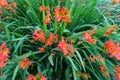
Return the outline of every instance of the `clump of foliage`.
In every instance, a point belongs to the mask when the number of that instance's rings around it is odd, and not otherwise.
[[[120,73],[120,62],[119,64],[120,57],[119,34],[119,22],[112,20],[114,16],[109,15],[108,10],[103,9],[104,1],[96,0],[14,0],[14,2],[9,1],[5,0],[1,0],[0,7],[0,79],[3,80],[94,80],[107,80],[120,79],[119,75]],[[105,7],[109,7],[106,4]],[[108,5],[113,5],[112,3]]]

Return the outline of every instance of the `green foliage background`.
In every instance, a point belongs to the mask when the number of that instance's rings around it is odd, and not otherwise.
[[[61,0],[14,0],[17,4],[17,13],[15,14],[9,12],[5,10],[3,10],[4,14],[1,15],[3,16],[0,20],[0,25],[4,30],[0,32],[0,44],[2,44],[2,42],[6,42],[10,50],[10,56],[5,68],[0,69],[3,73],[3,76],[0,76],[1,80],[25,80],[27,75],[32,74],[36,74],[39,72],[41,72],[46,76],[47,80],[57,80],[55,79],[62,80],[85,80],[87,79],[81,77],[82,73],[88,73],[90,76],[89,80],[114,80],[115,71],[114,68],[115,65],[120,64],[115,58],[109,58],[109,55],[105,54],[104,43],[108,40],[112,38],[115,42],[119,42],[120,40],[119,27],[120,25],[119,20],[115,19],[115,14],[119,13],[119,4],[115,6],[118,9],[110,10],[106,8],[104,10],[103,6],[107,7],[108,6],[114,8],[115,5],[110,4],[112,3],[107,3],[103,0],[62,0],[62,2],[59,1]],[[43,29],[47,37],[48,36],[50,32],[56,32],[60,33],[60,36],[63,36],[67,38],[71,38],[75,41],[73,43],[76,50],[72,57],[70,56],[65,57],[62,52],[58,52],[55,48],[49,48],[57,52],[56,56],[51,56],[51,52],[47,51],[43,54],[37,50],[38,47],[42,45],[38,42],[31,43],[32,38],[32,34],[35,29],[38,30]],[[54,14],[54,7],[58,5],[62,7],[63,7],[67,8],[71,17],[71,23],[67,24],[63,23],[58,24],[53,18],[52,20],[48,26],[42,23],[45,17],[45,13],[43,13],[39,11],[39,7],[40,5],[45,6],[49,6],[51,10],[50,11],[53,16]],[[97,44],[89,44],[84,40],[82,36],[84,31],[88,31],[93,29],[94,25],[96,25],[98,29],[94,31],[96,32],[95,33],[93,37],[97,40]],[[19,67],[19,61],[25,57],[29,57],[34,63],[32,67],[31,66],[25,70],[21,70]],[[105,31],[113,24],[118,24],[117,27],[117,32],[119,33],[115,33],[106,38],[104,35]],[[89,60],[90,55],[94,56],[96,55],[99,54],[105,59],[105,63],[98,61],[94,63]],[[104,64],[107,71],[110,75],[110,77],[105,77],[100,71],[100,64]],[[112,15],[108,17],[104,14],[107,12],[111,12],[113,14]],[[81,44],[77,44],[80,39],[82,42]],[[9,16],[10,18],[5,19],[7,18],[4,17]],[[80,73],[80,76],[75,75]],[[59,32],[59,27],[61,27],[60,31]],[[83,65],[85,61],[86,65]]]

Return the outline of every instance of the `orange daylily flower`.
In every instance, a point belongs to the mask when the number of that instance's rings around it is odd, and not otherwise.
[[[2,10],[0,10],[0,14],[2,14]]]
[[[60,16],[60,10],[61,10],[59,6],[56,6],[55,9],[55,13],[54,13],[56,17],[59,16]]]
[[[106,30],[105,35],[106,36],[108,37],[111,33],[111,32],[116,30],[116,24],[113,25],[109,28]]]
[[[50,46],[54,43],[52,42],[56,42],[58,39],[57,35],[55,35],[52,33],[50,33],[50,37],[46,40],[46,42],[45,46]]]
[[[114,30],[112,31],[116,30],[116,24],[115,24],[111,26],[110,29],[110,30]]]
[[[64,40],[64,38],[62,38],[62,39],[59,43],[57,47],[60,51],[64,51],[63,52],[66,57],[69,53],[70,55],[75,52],[75,48],[70,44],[67,44]]]
[[[106,53],[109,53],[111,58],[112,58],[114,55],[117,60],[120,60],[120,48],[118,43],[115,44],[112,39],[109,41],[105,42],[104,46],[106,50]]]
[[[112,0],[112,3],[116,4],[114,3],[120,3],[120,0]]]
[[[45,76],[44,76],[41,72],[36,75],[38,76],[34,76],[33,74],[31,74],[25,78],[27,79],[25,80],[47,80]]]
[[[6,46],[6,43],[2,43],[2,45],[0,47],[0,53],[1,51],[4,55],[8,55],[9,54],[9,50]]]
[[[50,33],[50,38],[51,38],[53,42],[58,42],[58,35],[56,34]]]
[[[6,43],[5,42],[1,44],[3,45],[0,46],[0,50],[3,50],[1,49],[6,47]]]
[[[4,68],[5,66],[4,62],[2,61],[0,61],[0,68]]]
[[[1,61],[0,61],[0,68],[4,68],[5,67],[5,62],[8,61],[8,58],[6,58],[6,60],[4,60],[5,58],[0,59]],[[1,57],[0,57],[1,58]]]
[[[103,64],[101,65],[100,66],[100,70],[102,73],[106,72],[106,70],[104,64]]]
[[[46,80],[46,78],[41,72],[39,73],[38,74],[38,80]]]
[[[44,52],[45,52],[44,48],[40,47],[39,46],[38,50],[43,53]]]
[[[106,41],[104,45],[105,49],[106,49],[106,53],[112,52],[111,51],[113,46],[115,45],[112,39],[110,41]]]
[[[32,61],[31,62],[29,58],[25,58],[23,59],[19,62],[20,66],[21,69],[25,69],[29,67],[31,65]]]
[[[13,2],[11,5],[11,7],[16,8],[17,7],[16,2]]]
[[[51,20],[51,18],[49,17],[51,17],[50,13],[46,13],[48,14],[46,15],[44,23],[47,25],[48,25]]]
[[[107,29],[105,33],[105,36],[109,36],[111,34],[111,30],[109,29]]]
[[[41,6],[39,7],[40,11],[44,12],[46,9],[45,7]]]
[[[48,7],[40,6],[39,8],[41,12],[46,12],[47,14],[45,17],[45,18],[44,22],[47,26],[51,20],[50,8]]]
[[[40,31],[34,30],[33,35],[32,34],[33,41],[36,41],[45,42],[45,35],[43,31],[44,30],[38,30]]]
[[[95,45],[96,41],[96,40],[91,37],[94,33],[93,29],[92,32],[91,30],[88,34],[88,32],[84,32],[83,35],[83,36],[86,41],[87,42],[91,44],[94,43]]]
[[[114,67],[115,71],[116,71],[120,73],[120,66],[119,65],[115,65]]]
[[[36,78],[37,77],[31,74],[25,78],[27,79],[25,80],[35,80]]]
[[[0,0],[0,8],[8,9],[16,8],[16,3],[14,1],[12,4],[8,4],[7,0]],[[11,7],[12,7],[13,8],[11,8]],[[14,9],[14,11],[15,11],[15,10]]]
[[[54,34],[50,32],[50,37],[49,38],[53,41],[54,41],[55,35]]]
[[[116,73],[115,76],[116,79],[117,77],[117,80],[120,80],[120,73]]]
[[[8,59],[9,50],[6,46],[6,43],[2,43],[2,45],[0,47],[0,68],[6,67],[5,66],[5,64],[4,63],[9,60]]]
[[[104,76],[109,77],[110,77],[108,72],[107,71],[103,63],[101,66],[100,64],[100,70]]]
[[[42,13],[43,12],[49,10],[49,7],[40,6],[39,9]]]
[[[6,55],[8,55],[9,51],[9,49],[8,48],[4,48],[3,50],[3,54]]]
[[[116,78],[119,80],[120,80],[120,67],[118,65],[114,65],[116,66],[114,67],[116,72],[115,77]]]
[[[58,48],[61,52],[62,50],[65,56],[68,55],[69,51],[68,45],[67,44],[64,40],[64,38],[62,38],[62,39],[59,43],[57,48]]]
[[[9,4],[8,4],[3,8],[7,9],[11,9],[11,5]]]
[[[71,22],[69,14],[67,10],[68,9],[63,8],[65,7],[60,8],[58,5],[56,8],[55,6],[54,17],[57,21],[59,24],[60,22],[61,21],[65,21],[63,22],[70,23]]]
[[[0,7],[4,8],[8,3],[7,0],[0,0]]]
[[[51,46],[53,43],[51,39],[52,38],[48,38],[46,42],[45,46]]]

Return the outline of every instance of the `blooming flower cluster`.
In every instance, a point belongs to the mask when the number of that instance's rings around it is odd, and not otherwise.
[[[39,72],[37,76],[36,76],[32,74],[31,74],[25,78],[27,79],[25,80],[46,80],[46,78],[40,71],[40,74]]]
[[[109,41],[105,42],[104,46],[106,50],[106,53],[109,53],[111,58],[114,57],[118,60],[120,60],[120,48],[118,43],[115,44],[112,39]]]
[[[46,38],[46,37],[43,31],[44,30],[40,30],[38,31],[34,30],[33,34],[32,35],[33,41],[39,41],[45,44],[44,46],[46,47],[49,46],[53,46],[51,45],[55,42],[58,42],[58,38],[57,34],[55,35],[52,33],[51,32],[48,38]],[[44,48],[42,47],[37,48],[40,50],[38,51],[44,52]]]
[[[47,38],[45,46],[50,46],[54,43],[52,42],[57,42],[58,40],[58,36],[53,34],[54,33],[50,33],[50,35],[48,39]]]
[[[27,79],[25,80],[35,80],[36,78],[37,77],[31,74],[25,78]]]
[[[8,53],[9,55],[9,50],[6,46],[6,43],[2,43],[2,45],[0,47],[0,68],[6,67],[5,66],[5,62],[8,61],[8,56],[9,58]]]
[[[108,37],[111,33],[112,32],[116,30],[116,25],[113,25],[105,31],[105,36],[107,36]]]
[[[66,8],[62,7],[61,9],[59,6],[56,6],[54,12],[54,17],[57,21],[59,23],[62,21],[66,23],[70,23],[71,22],[69,14]],[[39,9],[41,12],[45,12],[46,14],[44,22],[47,26],[51,20],[50,8],[48,7],[40,6]]]
[[[104,65],[105,64],[101,64],[100,66],[100,70],[103,75],[107,77],[109,77],[109,74],[106,69]]]
[[[62,38],[57,47],[61,52],[62,50],[65,56],[69,55],[67,54],[73,55],[71,54],[75,52],[75,48],[71,45],[73,44],[67,44],[64,40],[64,38]]]
[[[46,12],[50,11],[50,8],[48,7],[40,6],[39,9],[41,12]]]
[[[45,43],[45,46],[50,46],[54,43],[52,42],[57,42],[58,40],[58,36],[53,34],[54,33],[50,33],[49,39],[48,37],[47,39],[43,31],[44,30],[38,30],[40,31],[34,30],[33,35],[32,34],[33,41],[39,41]]]
[[[91,44],[94,43],[95,45],[96,41],[96,40],[91,37],[94,33],[93,29],[92,31],[89,32],[89,33],[85,31],[83,34],[83,36],[86,41],[87,42]]]
[[[105,59],[99,54],[98,54],[94,56],[90,55],[89,58],[90,61],[95,63],[96,61],[100,61],[101,63],[105,63]]]
[[[43,47],[39,47],[38,50],[43,53],[44,52],[45,52],[44,48]]]
[[[44,34],[43,30],[36,31],[36,29],[33,33],[32,37],[33,39],[33,41],[39,41],[45,43],[45,47],[49,46],[53,46],[51,45],[55,42],[58,42],[58,35],[54,35],[51,31],[49,37],[50,38],[46,38]],[[61,52],[62,50],[65,56],[69,54],[71,55],[71,54],[75,52],[75,48],[71,45],[73,44],[67,44],[64,40],[64,38],[62,38],[60,42],[59,40],[59,43],[57,47]],[[44,48],[42,47],[37,48],[40,50],[38,51],[45,52]]]
[[[45,42],[45,38],[46,40],[45,35],[43,31],[44,30],[38,30],[40,31],[34,30],[33,34],[32,35],[33,41],[36,41]]]
[[[0,2],[0,7],[4,8],[7,4],[8,6],[8,4],[7,0],[0,0],[1,4]]]
[[[21,69],[25,69],[29,67],[31,65],[32,61],[31,62],[29,58],[25,58],[23,59],[19,62],[20,66]]]
[[[57,21],[59,24],[62,20],[63,21],[67,23],[70,23],[71,22],[69,14],[66,8],[62,7],[61,9],[58,5],[57,7],[56,5],[54,13],[54,17]]]
[[[113,3],[120,3],[120,0],[112,0]]]
[[[78,17],[80,17],[85,12],[84,16],[86,15],[86,11],[89,12],[89,11],[85,9],[89,9],[89,8],[85,6],[92,6],[93,8],[97,6],[95,5],[89,5],[89,4],[88,0],[84,1],[78,0],[57,0],[54,2],[60,6],[58,6],[52,7],[55,5],[50,3],[52,3],[51,0],[46,1],[44,0],[40,2],[40,0],[32,0],[34,1],[26,0],[15,1],[19,4],[18,8],[19,12],[17,14],[15,10],[17,6],[15,2],[11,3],[10,3],[6,0],[0,0],[0,18],[6,16],[6,18],[1,19],[2,26],[8,27],[10,28],[5,28],[5,31],[2,31],[0,35],[3,35],[4,40],[8,41],[11,46],[11,49],[16,49],[11,51],[16,54],[13,54],[9,59],[9,54],[10,52],[8,48],[6,47],[6,43],[2,43],[2,45],[0,45],[0,76],[7,74],[8,76],[5,77],[9,79],[19,78],[19,71],[21,75],[21,72],[18,70],[22,70],[25,76],[22,77],[27,79],[28,80],[44,80],[48,79],[55,80],[62,80],[66,78],[67,79],[66,77],[70,77],[70,79],[87,79],[91,78],[102,79],[103,76],[107,77],[112,78],[114,78],[109,76],[113,74],[107,67],[109,66],[112,67],[113,65],[117,63],[119,64],[119,62],[110,60],[103,55],[102,54],[106,52],[106,53],[110,55],[111,58],[114,57],[118,60],[120,60],[120,47],[118,43],[113,42],[113,40],[106,41],[104,45],[102,43],[103,40],[105,40],[104,38],[108,39],[110,34],[114,31],[116,31],[116,25],[112,25],[106,31],[102,29],[106,29],[102,27],[96,31],[94,31],[98,28],[94,25],[94,30],[79,32],[80,30],[78,25],[89,26],[96,23],[98,25],[98,20],[96,17],[92,18],[95,20],[89,22],[86,20],[92,20],[90,19],[84,20],[84,17],[82,17],[82,23],[79,24]],[[24,36],[26,37],[21,39],[21,36],[27,35],[29,35],[29,33],[26,34],[26,30],[28,33],[28,30],[32,30],[33,28],[28,29],[23,31],[19,31],[22,29],[27,29],[21,26],[28,26],[26,25],[34,26],[38,25],[40,26],[40,30],[35,30],[32,34],[32,42],[38,42],[35,44],[29,44],[29,40],[30,36]],[[12,61],[18,60],[20,58],[27,55],[31,58],[26,57],[18,61],[19,66],[18,67],[20,68],[13,69],[14,66],[9,68],[3,68],[7,65],[10,64],[10,66],[15,65]],[[115,77],[119,80],[120,80],[120,68],[117,64],[115,67]],[[8,16],[7,16],[7,12],[12,12],[16,13],[15,17],[11,16],[13,14],[9,14],[11,18],[7,20]],[[30,55],[30,53],[22,54],[22,52],[25,52],[30,50],[30,49],[34,49],[33,50],[31,50],[34,56]],[[66,25],[71,22],[71,18],[71,14],[74,20],[72,24],[75,27],[71,27],[71,25]],[[32,68],[36,68],[34,72],[31,72],[31,71],[35,69],[30,70],[31,64],[32,66],[33,62],[35,62],[35,64]],[[37,48],[39,51],[34,50],[36,46],[32,48],[30,48],[38,43],[39,44]],[[39,6],[40,13],[36,12],[40,3],[44,6]],[[120,0],[112,0],[114,4],[115,3],[119,3],[120,1]],[[106,16],[112,16],[112,14],[110,13],[106,13]],[[100,34],[99,33],[104,34],[99,37],[95,36]],[[75,13],[82,10],[83,7],[83,9],[82,13]],[[94,69],[95,74],[90,74]],[[87,25],[82,25],[85,24],[86,24],[86,22],[91,23]],[[84,5],[75,4],[78,2]],[[68,6],[68,4],[73,4],[73,6]],[[95,10],[91,10],[94,11],[90,13],[93,13],[97,11]],[[64,54],[62,56],[56,53]],[[10,36],[7,39],[7,35],[12,35]],[[63,70],[64,66],[66,66],[65,69],[67,70]],[[45,75],[40,72],[44,71]],[[108,37],[102,37],[100,37],[104,35]],[[16,55],[18,59],[14,59]],[[28,68],[29,68],[27,71],[23,71]],[[101,72],[104,75],[101,77]],[[42,18],[44,20],[39,20],[39,18],[41,19]],[[73,44],[73,43],[74,42],[75,44],[75,48]],[[7,61],[11,58],[10,62]],[[36,4],[32,4],[33,1]],[[45,6],[43,5],[48,5],[49,7]],[[63,7],[64,4],[67,7]],[[89,28],[86,28],[82,30],[85,30]],[[22,35],[19,35],[23,32],[24,32]],[[85,43],[85,45],[83,41],[87,41]],[[18,75],[17,76],[16,69],[18,73]],[[8,77],[12,75],[14,76],[12,77]],[[81,37],[81,32],[82,34],[82,40]],[[92,3],[96,1],[91,1]],[[11,34],[9,34],[5,33],[7,32]],[[93,45],[88,45],[90,44],[95,44]],[[78,50],[75,49],[76,46]],[[32,74],[28,75],[30,71],[30,73]],[[11,73],[14,72],[14,75]],[[2,30],[1,26],[0,30]],[[11,70],[15,70],[13,71],[9,71]],[[22,42],[18,42],[21,41],[22,39]],[[64,58],[69,57],[66,59]],[[10,73],[8,71],[8,75],[7,72],[8,70]],[[100,73],[98,76],[99,71]],[[87,5],[84,4],[87,3]],[[102,9],[101,6],[100,9]],[[100,17],[99,14],[98,17]],[[97,19],[97,22],[95,21]],[[101,47],[104,46],[104,48]],[[78,5],[80,6],[75,6]],[[33,6],[35,7],[30,7]],[[70,14],[69,12],[70,9]],[[25,14],[26,16],[23,15]],[[24,21],[19,21],[22,20]],[[100,25],[101,27],[101,22]],[[41,52],[42,54],[39,53]],[[95,65],[95,70],[94,68]],[[59,71],[62,70],[64,71]],[[67,71],[67,76],[66,74]]]
[[[46,14],[44,22],[47,26],[51,20],[50,8],[48,7],[40,6],[39,9],[41,12],[46,12]]]
[[[10,12],[16,13],[16,9],[15,11],[16,7],[16,3],[14,2],[10,4],[8,4],[7,0],[0,0],[0,8],[1,8],[5,9],[10,10]],[[2,10],[0,9],[0,14],[2,14]]]
[[[116,66],[114,67],[116,72],[115,77],[116,78],[119,80],[120,80],[120,67],[118,65],[114,65]]]

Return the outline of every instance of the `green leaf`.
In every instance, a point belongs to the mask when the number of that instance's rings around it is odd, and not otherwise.
[[[75,71],[73,66],[72,65],[73,76],[74,80],[77,80],[76,73],[76,71]]]
[[[74,69],[78,71],[78,70],[74,63],[73,62],[72,58],[69,56],[67,56],[71,64],[71,67],[72,65]]]
[[[89,59],[88,56],[84,50],[82,50],[83,53],[87,59],[90,65],[93,72],[94,72],[94,68],[93,68],[92,64]]]
[[[81,56],[79,52],[76,50],[76,54],[77,54],[82,66],[84,71],[86,72],[84,64]]]
[[[35,55],[40,53],[40,51],[35,51],[37,52],[32,52],[26,53],[18,57],[18,56],[10,61],[11,62],[15,62],[22,59],[30,56]]]
[[[52,66],[54,66],[53,57],[50,55],[48,58],[49,61]]]
[[[19,69],[19,65],[17,65],[13,73],[12,80],[15,80],[15,78]]]
[[[21,44],[22,45],[24,41],[22,38],[20,41],[19,39],[19,43],[18,41],[17,45],[15,45],[16,47],[15,48],[15,52],[14,50],[13,54],[17,52]]]
[[[66,80],[70,80],[70,70],[69,66],[66,70],[65,74]]]

